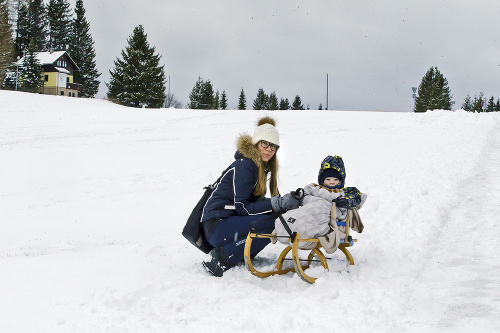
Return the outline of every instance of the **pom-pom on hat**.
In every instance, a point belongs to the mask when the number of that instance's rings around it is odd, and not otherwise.
[[[264,117],[259,120],[253,136],[252,137],[252,144],[256,144],[262,140],[267,141],[274,144],[278,146],[280,145],[279,138],[279,134],[276,128],[276,123],[274,119],[270,117]]]

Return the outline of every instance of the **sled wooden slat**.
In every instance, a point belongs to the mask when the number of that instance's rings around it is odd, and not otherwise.
[[[299,243],[305,241],[305,239],[300,239],[300,235],[301,234],[297,233],[292,244],[292,255],[295,271],[303,281],[313,284],[315,282],[316,278],[310,276],[305,273],[305,268],[300,265],[299,250]],[[308,257],[308,263],[306,268],[308,268],[314,255],[318,256],[319,259],[323,267],[328,271],[328,266],[326,258],[319,248],[320,245],[318,240],[318,246],[312,249]]]
[[[262,278],[267,277],[278,274],[279,275],[288,273],[295,270],[294,267],[283,269],[283,263],[287,254],[292,248],[289,246],[283,250],[281,254],[278,259],[275,270],[267,272],[263,272],[256,270],[251,261],[251,255],[250,251],[252,242],[254,238],[271,238],[275,236],[271,234],[258,234],[250,232],[247,237],[245,246],[244,251],[244,258],[245,264],[247,268],[252,274]]]
[[[254,275],[263,278],[275,275],[282,275],[294,271],[300,276],[302,280],[311,284],[315,282],[316,278],[310,276],[305,273],[305,270],[310,267],[313,259],[316,255],[324,269],[328,270],[328,264],[325,256],[321,250],[321,245],[317,238],[309,239],[301,239],[300,234],[296,234],[295,240],[288,239],[289,242],[292,242],[292,246],[288,246],[281,252],[274,270],[266,272],[262,272],[258,270],[253,266],[251,258],[251,246],[254,238],[272,238],[277,236],[273,234],[260,234],[249,232],[244,249],[244,259],[247,269]],[[311,250],[307,258],[308,259],[299,259],[299,244],[304,242],[313,242],[318,243],[316,247]],[[350,265],[354,265],[354,260],[350,252],[345,248],[351,246],[347,243],[343,243],[338,247],[344,254],[348,260]],[[291,250],[292,253],[293,267],[289,268],[283,269],[283,264]],[[301,264],[301,261],[306,261],[306,264]]]
[[[350,247],[350,245],[345,243],[341,244],[340,244],[338,248],[339,249],[342,251],[347,258],[349,262],[350,265],[355,265],[354,260],[351,253],[346,249],[346,247]],[[355,239],[353,239],[354,242],[358,241]]]

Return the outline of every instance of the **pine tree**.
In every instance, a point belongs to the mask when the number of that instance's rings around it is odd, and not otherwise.
[[[202,79],[200,78],[202,77],[198,77],[198,79],[195,84],[189,96],[190,101],[187,106],[191,109],[201,109],[200,104],[202,97],[203,84],[204,84]]]
[[[19,70],[19,83],[21,91],[36,93],[40,91],[44,84],[42,77],[43,70],[41,65],[37,57],[36,46],[34,42],[35,41],[31,41],[25,53],[23,60],[22,65]]]
[[[447,110],[451,110],[452,102],[447,79],[440,73],[437,67],[431,67],[422,79],[422,81],[418,89],[418,95],[415,99],[415,103],[414,112],[425,112],[428,110],[442,109]]]
[[[26,5],[22,2],[18,9],[18,15],[16,31],[16,38],[15,40],[17,56],[20,57],[24,57],[24,52],[27,48],[29,43],[33,40],[36,51],[47,51],[48,25],[46,13],[46,8],[42,0],[29,0],[28,5]]]
[[[30,39],[30,23],[28,6],[21,2],[18,8],[16,27],[16,34],[15,43],[16,57],[22,58],[24,50],[26,50],[29,44]]]
[[[301,99],[298,94],[296,96],[292,104],[292,110],[304,110],[304,105],[303,107]]]
[[[48,48],[58,51],[62,50],[66,50],[67,45],[69,45],[71,41],[71,30],[72,16],[70,8],[70,5],[67,0],[50,0],[47,9],[47,13],[49,28],[49,35]]]
[[[213,100],[212,110],[213,109],[219,109],[219,101],[220,97],[219,95],[219,91],[217,90],[215,94],[215,96]]]
[[[214,109],[214,107],[218,107],[218,100],[216,106],[215,101],[215,96],[213,88],[213,86],[210,81],[211,80],[208,80],[204,82],[202,89],[202,98],[200,102],[200,105],[202,109]]]
[[[483,112],[483,105],[485,100],[484,99],[484,94],[481,92],[478,97],[476,94],[472,103],[472,111],[477,112]]]
[[[199,77],[192,90],[189,97],[190,101],[188,104],[188,108],[193,109],[213,109],[214,105],[215,98],[213,90],[213,86],[209,80],[205,81],[200,77]]]
[[[283,99],[283,98],[280,99],[279,110],[289,110],[290,108],[290,104],[288,98]]]
[[[447,79],[438,71],[436,66],[436,74],[438,78],[437,81],[438,93],[439,91],[438,98],[438,104],[435,109],[451,110],[453,104],[451,92],[448,83]]]
[[[121,53],[123,60],[117,58],[114,62],[115,68],[110,72],[111,78],[110,83],[106,83],[108,90],[107,97],[120,104],[128,106],[137,107],[160,108],[163,104],[166,97],[165,92],[165,84],[166,80],[164,70],[164,66],[159,66],[161,56],[155,53],[155,47],[150,47],[143,26],[139,24],[133,31],[132,35],[127,39],[128,45]]]
[[[463,104],[462,105],[462,109],[468,111],[472,111],[472,106],[471,97],[468,93],[467,96],[466,96]]]
[[[500,98],[498,98],[496,103],[495,110],[496,111],[500,111]]]
[[[494,96],[492,96],[488,101],[487,107],[486,108],[486,112],[491,112],[495,111],[495,107],[496,107],[494,99]]]
[[[9,16],[7,4],[6,0],[0,0],[0,85],[3,83],[7,69],[14,61],[14,57],[15,53],[14,44],[12,38],[12,28],[9,22]]]
[[[47,46],[48,30],[48,25],[46,13],[46,8],[42,0],[30,0],[28,8],[29,26],[29,41],[33,40],[37,52],[38,51],[44,51],[48,50]]]
[[[222,110],[226,110],[227,108],[227,97],[224,89],[221,96],[220,107]]]
[[[321,102],[318,108],[318,110],[323,110],[323,109]]]
[[[279,106],[278,101],[278,99],[275,92],[273,92],[269,95],[269,99],[268,108],[270,110],[278,110]]]
[[[246,110],[246,99],[245,94],[243,88],[242,88],[239,96],[238,109],[239,110]]]
[[[71,23],[71,35],[68,52],[77,65],[79,70],[74,72],[74,82],[77,83],[82,84],[82,89],[80,93],[80,97],[94,97],[98,91],[100,82],[97,78],[102,74],[97,71],[95,59],[96,55],[94,47],[94,42],[90,33],[90,26],[85,17],[85,10],[83,6],[83,0],[76,0],[75,12],[76,16]]]
[[[257,95],[253,103],[253,109],[256,110],[267,110],[268,108],[269,99],[268,94],[267,96],[262,88],[259,88]]]

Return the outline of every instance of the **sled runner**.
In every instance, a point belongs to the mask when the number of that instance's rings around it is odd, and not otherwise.
[[[274,234],[260,234],[250,231],[247,237],[244,252],[244,258],[247,269],[254,275],[263,278],[278,274],[279,275],[285,274],[292,271],[299,275],[302,280],[312,284],[317,279],[308,275],[304,271],[311,266],[312,261],[319,261],[324,268],[328,270],[327,258],[321,250],[322,246],[318,238],[308,238],[302,239],[299,233],[292,233],[287,240],[293,245],[287,247],[283,250],[278,258],[277,263],[274,270],[266,272],[259,271],[253,266],[251,256],[251,249],[253,238],[263,238],[276,239],[276,237],[287,237],[289,236],[278,236]],[[345,238],[340,238],[340,243],[338,247],[346,257],[350,265],[355,265],[354,260],[347,248],[353,245],[358,239],[353,239],[350,234],[350,228],[351,220],[353,215],[349,214],[345,221],[336,221],[335,216],[335,202],[332,205],[332,220],[335,221],[336,225],[345,227]],[[304,250],[300,249],[300,243],[310,243],[317,244],[311,249],[306,250],[310,252],[306,259],[300,259],[299,252]],[[293,260],[293,267],[287,268],[282,268],[285,260]],[[291,250],[291,259],[286,258]]]

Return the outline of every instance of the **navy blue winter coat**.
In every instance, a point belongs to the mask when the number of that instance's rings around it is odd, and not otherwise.
[[[223,219],[235,215],[242,216],[266,214],[272,213],[271,199],[257,196],[254,193],[258,179],[258,167],[254,161],[247,156],[251,155],[246,152],[238,150],[235,154],[235,160],[224,173],[217,183],[215,183],[214,190],[204,207],[201,220],[203,222],[214,218]]]

